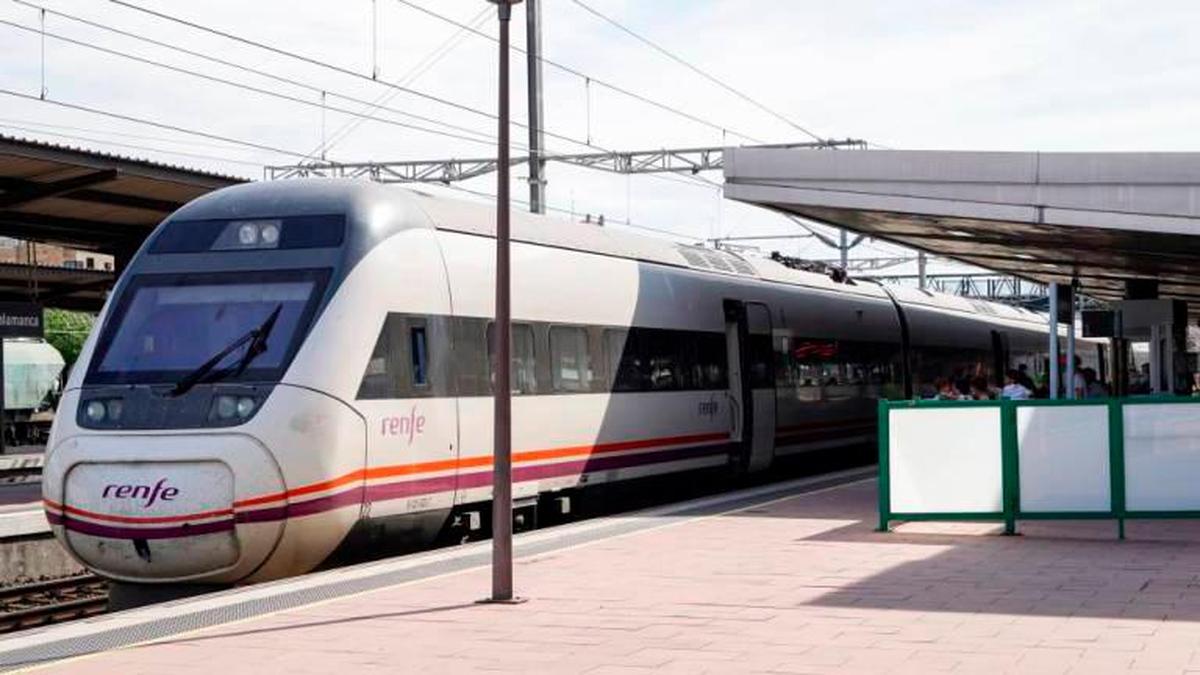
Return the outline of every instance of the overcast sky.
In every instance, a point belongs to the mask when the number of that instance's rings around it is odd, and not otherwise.
[[[1080,150],[1200,150],[1196,127],[1200,114],[1200,4],[1194,1],[1070,0],[874,0],[584,0],[593,7],[820,136],[864,138],[885,147],[911,149]],[[294,154],[235,145],[0,93],[0,131],[257,178],[264,164],[294,164],[332,138],[328,159],[347,161],[489,156],[496,125],[486,117],[160,19],[107,0],[30,0],[33,4],[312,85],[305,89],[78,23],[47,11],[44,27],[50,33],[287,95],[309,104],[273,98],[46,37],[43,61],[39,10],[10,0],[0,2],[0,89],[37,98],[44,79],[48,99],[250,142]],[[808,141],[798,129],[756,108],[608,25],[570,0],[543,0],[545,56],[591,77],[592,81],[546,66],[546,123],[552,152],[584,152],[579,140],[613,150],[747,143],[738,133],[768,142]],[[128,0],[136,4],[370,76],[489,113],[496,111],[495,45],[394,0],[376,0],[378,47],[373,51],[371,0],[211,0],[201,3]],[[717,187],[689,180],[612,175],[552,164],[548,174],[550,203],[557,208],[669,230],[683,239],[799,232],[779,215],[721,200]],[[495,11],[483,0],[407,0],[496,35]],[[478,142],[448,138],[376,120],[345,129],[354,118],[327,108],[361,111],[365,106],[342,97],[386,103],[371,115],[476,138]],[[524,61],[514,54],[513,116],[526,118]],[[712,124],[705,125],[616,93],[598,82],[615,84]],[[835,255],[810,238],[768,246],[817,258]],[[465,189],[494,192],[494,175],[462,184]],[[514,11],[514,43],[524,44],[524,12]],[[524,169],[516,171],[514,196],[525,197]],[[889,250],[879,245],[860,247],[857,256]],[[524,143],[524,131],[514,127],[514,141]]]

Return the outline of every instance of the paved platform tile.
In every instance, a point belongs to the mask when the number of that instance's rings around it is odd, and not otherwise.
[[[477,569],[388,588],[48,667],[51,673],[161,672],[166,665],[178,673],[355,672],[738,673],[921,672],[1200,672],[1200,524],[1183,521],[1131,524],[1128,541],[1117,541],[1110,523],[1023,523],[1024,537],[996,536],[994,528],[928,523],[887,534],[874,532],[874,484],[868,481],[712,517],[672,522],[670,526],[522,559],[516,569],[516,586],[529,603],[505,607],[474,605],[488,590],[489,571]]]

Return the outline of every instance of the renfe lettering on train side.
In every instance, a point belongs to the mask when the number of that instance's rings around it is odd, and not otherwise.
[[[105,487],[102,493],[102,498],[108,499],[112,498],[119,499],[144,499],[143,508],[151,507],[156,501],[173,501],[180,491],[178,488],[165,486],[167,479],[163,478],[152,486],[143,484],[110,484]]]
[[[407,416],[393,416],[381,418],[381,435],[386,436],[396,436],[405,437],[407,444],[411,445],[415,437],[422,434],[426,420],[424,415],[418,413],[414,405]]]

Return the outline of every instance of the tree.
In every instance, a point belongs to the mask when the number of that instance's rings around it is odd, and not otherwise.
[[[44,314],[45,339],[61,353],[69,370],[78,357],[83,345],[90,332],[95,321],[95,316],[89,313],[57,309],[45,309]]]

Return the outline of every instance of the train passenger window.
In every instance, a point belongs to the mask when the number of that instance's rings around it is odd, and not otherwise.
[[[683,331],[635,327],[629,330],[609,329],[604,330],[604,353],[606,357],[609,389],[614,392],[723,389],[728,387],[727,359],[724,333]]]
[[[438,339],[436,323],[431,327],[429,318],[409,316],[398,313],[390,313],[384,320],[371,355],[364,371],[357,394],[358,399],[372,400],[430,396],[437,394],[431,387],[437,386],[433,360],[436,355],[430,352],[430,342]]]
[[[357,396],[358,399],[384,399],[401,397],[402,381],[406,346],[403,341],[405,335],[404,324],[406,318],[398,314],[388,314],[384,321],[362,378]]]
[[[373,399],[388,398],[390,391],[388,380],[386,350],[380,350],[378,344],[375,351],[369,361],[361,381],[357,397],[359,399]]]
[[[511,348],[510,374],[512,382],[512,394],[532,394],[537,393],[535,339],[532,326],[525,323],[512,323],[511,328]],[[490,382],[494,384],[493,364],[494,360],[494,323],[489,322],[487,328],[488,369]]]
[[[428,385],[428,359],[426,339],[426,330],[424,326],[410,328],[411,381],[414,386],[424,387]]]
[[[682,332],[663,330],[649,330],[641,342],[647,347],[649,388],[653,390],[679,390],[688,388],[685,347],[687,343]]]
[[[648,380],[643,365],[637,342],[637,333],[629,330],[613,329],[605,329],[603,335],[603,351],[606,357],[609,390],[616,392],[639,391],[646,389],[645,384]]]
[[[749,372],[750,386],[755,389],[775,387],[775,371],[773,363],[774,354],[770,335],[764,334],[751,334],[748,339],[749,361]]]
[[[550,341],[552,384],[555,391],[564,392],[583,392],[590,391],[593,377],[587,331],[581,327],[552,326],[549,335]]]
[[[699,333],[692,339],[695,346],[695,362],[696,376],[695,386],[701,389],[728,389],[728,382],[726,363],[728,356],[726,346],[726,339],[724,333]]]
[[[894,343],[856,341],[811,337],[784,338],[775,353],[775,386],[782,395],[808,401],[850,398],[893,398],[902,394],[901,354],[899,345]]]

